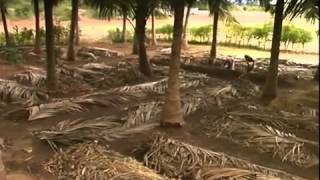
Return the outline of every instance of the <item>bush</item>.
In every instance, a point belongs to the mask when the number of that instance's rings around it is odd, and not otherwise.
[[[287,49],[289,45],[291,42],[292,46],[297,43],[301,43],[304,48],[305,43],[311,42],[313,38],[311,32],[305,30],[301,28],[298,28],[292,25],[285,25],[283,28],[283,29],[281,37],[281,43],[282,41]]]
[[[167,38],[164,39],[170,40],[172,39],[173,29],[173,25],[169,24],[165,25],[161,27],[156,29],[156,33],[159,34],[163,35]]]
[[[70,30],[71,29],[67,27],[71,27],[69,26],[65,27],[61,25],[60,21],[58,21],[57,23],[56,21],[54,28],[55,38],[55,42],[59,44],[66,44],[68,41],[69,34]]]
[[[18,27],[19,26],[16,26],[13,28],[15,32],[11,35],[11,37],[13,36],[15,44],[18,45],[29,45],[33,43],[34,41],[34,31],[31,29],[27,29],[29,28],[23,27],[20,31]]]
[[[107,39],[111,40],[113,42],[117,43],[122,42],[122,31],[118,28],[110,30],[109,29]],[[129,31],[126,32],[127,40],[132,40],[133,38],[133,34]]]
[[[70,3],[66,4],[66,2],[70,2],[71,1],[67,1],[65,2],[64,2],[60,4],[56,7],[54,9],[54,14],[57,19],[57,20],[62,21],[69,21],[71,20],[72,10],[72,6],[71,8]]]
[[[32,13],[31,8],[26,6],[22,6],[22,7],[15,8],[14,11],[14,16],[21,19],[22,18],[27,18],[31,17]]]
[[[207,26],[195,27],[194,27],[190,29],[190,33],[192,37],[200,40],[200,42],[209,42],[210,40],[210,35],[212,30],[212,26],[210,25],[205,25]]]
[[[10,47],[2,46],[4,47],[0,47],[0,55],[4,56],[5,59],[10,63],[15,64],[19,63],[23,61],[22,55],[21,54],[16,47]]]

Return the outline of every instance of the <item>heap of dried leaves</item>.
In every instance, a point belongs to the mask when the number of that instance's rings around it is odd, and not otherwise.
[[[228,179],[236,177],[242,177],[245,175],[255,175],[260,174],[261,177],[270,177],[266,179],[273,179],[277,177],[284,180],[293,180],[304,179],[284,172],[250,163],[244,160],[240,159],[221,153],[211,151],[190,145],[177,140],[172,139],[161,136],[157,136],[150,149],[145,156],[145,162],[148,167],[155,169],[155,170],[164,174],[169,177],[179,178],[192,176],[195,179],[215,179],[226,178]],[[220,174],[222,170],[229,171],[228,176],[224,173]],[[229,169],[225,168],[236,168],[236,171]],[[209,166],[211,170],[204,170]],[[219,178],[213,178],[215,177],[221,177]]]
[[[126,179],[135,180],[160,180],[169,179],[155,173],[155,172],[144,166],[140,163],[131,158],[127,158],[115,152],[110,150],[106,147],[95,143],[89,143],[87,144],[78,144],[70,147],[66,150],[55,154],[53,158],[47,163],[45,165],[45,169],[58,177],[58,180],[68,180],[72,179],[79,180],[122,180]]]

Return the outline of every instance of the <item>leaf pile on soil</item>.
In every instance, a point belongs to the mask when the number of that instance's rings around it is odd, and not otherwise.
[[[45,169],[58,177],[58,180],[65,180],[69,179],[84,180],[122,180],[126,179],[139,180],[163,180],[168,179],[156,173],[152,170],[144,166],[140,163],[131,158],[125,157],[109,149],[105,146],[100,145],[96,143],[87,143],[85,144],[77,144],[68,148],[64,151],[55,154],[53,158],[49,162],[45,164]]]
[[[225,168],[233,168],[247,170],[245,172],[251,174],[260,175],[261,177],[265,176],[270,177],[266,179],[275,179],[275,177],[285,180],[297,180],[304,179],[279,170],[269,168],[254,164],[241,159],[236,158],[220,152],[215,152],[201,148],[173,139],[158,135],[153,142],[149,151],[145,154],[144,161],[147,166],[169,177],[178,178],[194,177],[191,179],[206,179],[205,176],[209,175],[207,169],[207,173],[203,173],[209,166],[211,170],[219,168],[218,172],[211,174],[212,177],[207,179],[219,179],[213,177],[219,176],[219,170],[220,172]],[[240,178],[243,175],[243,171],[240,170],[237,172]],[[233,177],[235,175],[231,173]]]

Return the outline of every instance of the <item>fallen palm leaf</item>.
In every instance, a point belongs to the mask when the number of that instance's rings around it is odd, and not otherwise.
[[[45,165],[45,169],[49,172],[57,176],[59,180],[71,179],[84,180],[118,180],[122,179],[141,180],[162,180],[169,179],[155,173],[155,172],[149,169],[133,159],[125,157],[115,152],[110,150],[105,146],[99,145],[96,143],[89,143],[87,144],[78,144],[68,148],[67,150],[55,154]]]
[[[163,136],[157,136],[151,146],[149,151],[145,155],[144,160],[146,165],[151,168],[155,169],[156,171],[164,173],[168,177],[180,178],[192,175],[194,172],[205,167],[226,168],[236,168],[248,170],[263,174],[263,175],[277,177],[284,180],[300,180],[304,178],[302,178],[295,176],[279,170],[273,169],[250,163],[250,162],[240,159],[221,153],[211,151],[184,143],[174,139],[167,138]]]
[[[316,156],[307,149],[306,150],[305,144],[317,145],[319,143],[297,137],[293,134],[283,132],[269,126],[259,125],[257,126],[233,119],[225,122],[216,121],[215,125],[215,131],[216,136],[220,137],[224,137],[236,142],[237,143],[255,147],[262,152],[268,152],[273,153],[275,157],[276,155],[282,159],[282,161],[289,161],[299,166],[308,167],[318,163]]]
[[[199,179],[210,180],[215,180],[228,179],[247,180],[281,180],[281,178],[274,177],[270,176],[263,175],[263,174],[247,170],[234,168],[205,168],[205,170],[199,170],[198,174],[197,172],[197,177],[195,177],[195,180],[201,180]]]
[[[46,101],[48,99],[48,95],[30,87],[25,86],[17,83],[15,81],[7,80],[0,79],[0,99],[8,102],[13,101],[19,101],[24,100],[26,105],[32,105],[38,103],[42,101]]]
[[[30,86],[37,87],[45,87],[45,84],[46,78],[45,74],[41,72],[42,73],[36,73],[31,70],[21,73],[15,74],[13,79],[17,81],[18,83]]]

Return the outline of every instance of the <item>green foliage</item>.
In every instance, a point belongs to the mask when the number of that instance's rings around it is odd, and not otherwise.
[[[33,43],[34,41],[34,31],[31,29],[29,29],[25,27],[20,30],[19,30],[18,26],[16,26],[12,29],[14,29],[14,33],[13,34],[15,44],[20,45],[28,45]]]
[[[15,8],[14,11],[14,16],[17,18],[23,19],[24,18],[28,18],[32,16],[32,12],[30,6],[30,5],[28,6],[24,6]]]
[[[22,55],[21,54],[16,47],[9,47],[3,46],[1,47],[0,48],[0,55],[5,57],[4,58],[10,63],[15,64],[19,63],[23,61]]]
[[[113,42],[117,43],[122,42],[122,31],[118,28],[110,30],[109,29],[107,39],[111,40]],[[129,30],[128,32],[127,30],[126,35],[127,40],[131,40],[133,39],[133,35]]]
[[[209,10],[208,3],[204,1],[198,1],[195,3],[195,7],[196,7],[200,10]]]
[[[69,26],[65,27],[61,25],[60,21],[58,21],[57,23],[56,21],[54,28],[55,38],[55,42],[61,44],[66,44],[68,41],[69,34],[70,30]]]
[[[155,9],[154,12],[154,16],[159,19],[163,19],[168,17],[172,15],[169,13],[171,12],[160,9]]]
[[[205,25],[207,26],[194,27],[190,29],[190,32],[191,36],[195,38],[200,40],[200,42],[208,42],[210,41],[210,37],[212,29],[212,26],[210,25]]]
[[[306,43],[311,42],[313,39],[312,33],[308,31],[301,28],[296,27],[292,25],[284,25],[281,37],[281,42],[284,43],[285,47],[288,48],[288,46],[291,42],[292,46],[297,43],[301,43],[303,47],[305,44]]]
[[[243,5],[243,10],[246,11],[264,11],[263,7],[256,5],[245,5],[244,7]]]
[[[72,11],[72,7],[69,5],[71,4],[70,1],[66,1],[66,2],[60,4],[56,7],[54,9],[54,14],[56,19],[60,21],[70,21],[71,19]],[[67,4],[65,3],[70,2]]]
[[[173,30],[173,25],[169,24],[165,25],[156,29],[156,33],[159,34],[163,35],[167,38],[164,39],[169,40],[173,39],[172,38]]]

